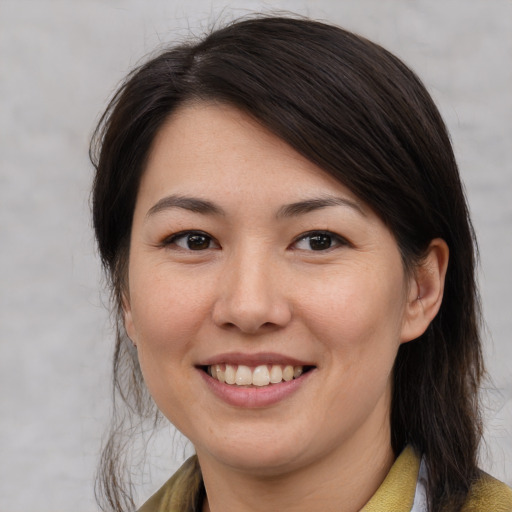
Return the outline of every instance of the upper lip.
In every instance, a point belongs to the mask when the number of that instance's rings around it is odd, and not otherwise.
[[[210,366],[220,364],[242,365],[255,367],[256,366],[268,364],[302,366],[314,366],[312,363],[282,354],[265,352],[266,353],[260,353],[250,354],[238,352],[231,352],[216,355],[206,359],[197,366]]]

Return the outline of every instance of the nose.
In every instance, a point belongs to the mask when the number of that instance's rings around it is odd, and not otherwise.
[[[213,310],[213,320],[219,327],[237,329],[244,333],[251,334],[282,328],[290,322],[292,315],[292,308],[285,289],[281,270],[274,259],[262,251],[241,251],[228,262],[220,277],[217,293],[217,297]]]

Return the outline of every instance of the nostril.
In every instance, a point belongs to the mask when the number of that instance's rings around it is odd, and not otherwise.
[[[260,332],[266,332],[278,328],[279,326],[272,322],[265,322],[261,324],[255,322],[251,324],[248,322],[243,323],[241,322],[237,323],[231,322],[224,322],[220,327],[227,330],[239,330],[247,334],[256,334]]]

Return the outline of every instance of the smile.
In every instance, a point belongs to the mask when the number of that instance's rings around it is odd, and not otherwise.
[[[311,367],[274,364],[268,364],[252,367],[244,365],[222,364],[208,365],[205,369],[210,376],[222,383],[239,386],[252,386],[263,387],[284,382],[288,382],[298,378]]]
[[[241,353],[217,354],[196,367],[208,389],[226,404],[240,408],[268,408],[282,402],[305,386],[316,372],[317,366],[309,362],[280,354],[270,353],[247,354]]]

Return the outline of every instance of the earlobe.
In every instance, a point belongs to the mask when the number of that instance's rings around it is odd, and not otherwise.
[[[449,248],[444,240],[438,238],[432,240],[427,250],[426,255],[415,270],[410,283],[402,331],[402,343],[416,339],[424,333],[440,309],[443,297],[445,280],[449,257]]]
[[[132,314],[131,307],[129,300],[123,292],[122,299],[122,303],[123,317],[124,325],[126,333],[136,348],[137,345],[134,326]]]

